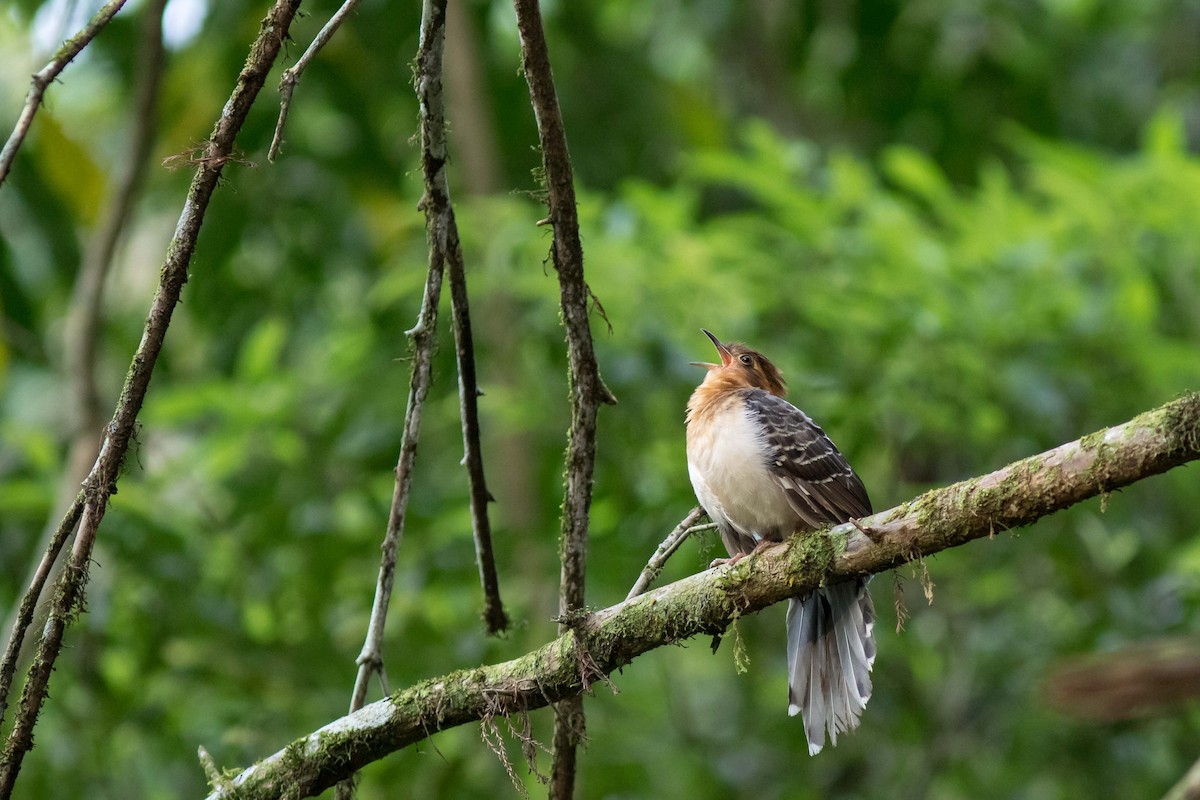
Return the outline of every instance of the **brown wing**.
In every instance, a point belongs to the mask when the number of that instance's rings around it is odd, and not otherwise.
[[[789,503],[808,527],[815,528],[863,517],[872,513],[871,503],[865,487],[842,454],[820,427],[803,412],[782,398],[761,390],[746,390],[744,397],[747,408],[762,427],[767,445],[768,469],[785,491]]]

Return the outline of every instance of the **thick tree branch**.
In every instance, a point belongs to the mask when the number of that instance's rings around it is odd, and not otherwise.
[[[111,0],[99,10],[82,30],[62,45],[45,67],[32,76],[31,87],[27,94],[25,104],[12,133],[0,152],[0,187],[4,183],[17,153],[42,102],[46,89],[68,65],[110,21],[127,0]]]
[[[50,676],[61,647],[66,625],[82,611],[92,548],[110,496],[116,491],[116,482],[174,309],[188,276],[188,269],[209,202],[224,168],[232,153],[236,137],[280,49],[301,0],[278,0],[265,20],[232,92],[200,157],[194,159],[197,166],[177,228],[171,241],[140,344],[136,350],[111,423],[106,427],[99,455],[82,488],[83,507],[76,539],[66,567],[56,584],[53,602],[22,695],[20,708],[0,759],[0,798],[9,798],[24,757],[33,744],[32,732],[46,695]],[[73,506],[60,530],[78,510]]]
[[[448,728],[476,720],[497,711],[520,712],[579,695],[586,680],[610,673],[648,651],[699,634],[722,633],[735,618],[830,582],[876,573],[966,542],[1025,525],[1083,500],[1114,491],[1200,457],[1200,394],[1190,394],[1122,424],[1014,463],[998,471],[931,492],[863,521],[878,541],[870,541],[851,524],[793,538],[730,566],[709,570],[591,615],[575,628],[534,652],[504,663],[463,670],[424,681],[328,725],[253,766],[209,795],[209,799],[311,796],[368,763]]]
[[[589,288],[585,279],[572,170],[563,122],[554,84],[538,0],[514,0],[522,53],[522,68],[528,84],[538,128],[545,175],[550,223],[555,227],[551,258],[559,277],[560,305],[567,341],[572,418],[566,458],[566,483],[561,526],[560,618],[564,620],[584,608],[589,515],[594,470],[597,409],[602,402],[616,402],[599,377],[588,317]],[[585,722],[581,696],[575,695],[557,708],[549,796],[555,800],[569,800],[573,795],[576,746],[584,735]],[[560,634],[568,628],[566,620],[560,623]]]

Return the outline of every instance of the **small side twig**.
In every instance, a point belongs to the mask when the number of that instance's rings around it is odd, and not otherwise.
[[[302,73],[317,54],[329,41],[345,19],[356,7],[360,0],[347,0],[322,28],[296,64],[284,71],[281,75],[279,89],[281,99],[279,116],[272,141],[268,153],[268,161],[273,163],[278,155],[283,141],[283,132],[289,112],[293,93]]]
[[[32,76],[31,88],[27,94],[24,106],[12,133],[0,153],[0,187],[4,183],[17,153],[42,102],[46,89],[68,65],[110,21],[127,0],[109,0],[91,19],[79,33],[64,42],[45,67]]]
[[[703,530],[713,529],[716,525],[694,525],[706,513],[698,506],[691,510],[667,536],[652,555],[627,595],[627,601],[645,592],[660,573],[667,561],[691,534]]]
[[[447,2],[438,2],[432,9],[427,5],[422,13],[437,16],[438,31],[428,46],[437,49],[436,73],[425,71],[434,66],[418,60],[417,88],[422,100],[422,114],[430,117],[429,136],[423,143],[429,163],[439,165],[427,186],[424,204],[431,232],[435,230],[445,237],[438,242],[448,266],[453,330],[455,343],[464,451],[463,463],[468,473],[470,510],[477,562],[484,599],[483,617],[488,634],[496,635],[508,629],[509,621],[501,601],[487,503],[495,501],[487,487],[484,473],[478,411],[478,397],[482,395],[478,385],[464,258],[444,165],[448,159],[443,91],[443,67]]]
[[[211,755],[203,745],[198,747],[197,754],[201,767],[204,772],[209,785],[212,789],[226,791],[229,787],[229,780],[220,771]]]
[[[282,45],[301,0],[277,0],[262,25],[234,89],[209,138],[208,152],[211,157],[196,170],[160,276],[160,281],[112,420],[108,423],[97,460],[84,484],[82,513],[77,535],[66,567],[56,584],[53,603],[23,690],[20,707],[0,758],[0,800],[9,798],[26,753],[33,747],[33,729],[47,695],[49,680],[62,645],[66,626],[84,610],[84,592],[97,532],[116,484],[175,306],[179,299],[207,208],[221,176],[224,156],[231,152],[237,136]]]

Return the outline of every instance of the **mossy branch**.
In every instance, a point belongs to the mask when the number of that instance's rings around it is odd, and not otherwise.
[[[1010,465],[998,471],[931,492],[863,521],[874,541],[849,524],[791,539],[731,566],[709,570],[590,615],[576,628],[533,652],[504,663],[461,670],[417,684],[332,723],[254,765],[209,795],[209,799],[313,796],[364,765],[446,729],[497,713],[523,712],[580,694],[585,684],[627,664],[645,652],[695,635],[722,633],[734,619],[829,582],[879,572],[969,541],[1036,522],[1042,517],[1092,497],[1105,494],[1200,457],[1200,393],[1193,393],[1118,425]]]
[[[301,0],[276,0],[263,21],[234,87],[203,149],[160,274],[160,280],[111,421],[106,425],[99,453],[77,499],[68,510],[48,550],[60,548],[77,524],[79,528],[65,568],[56,583],[47,618],[23,687],[20,704],[0,758],[0,798],[9,798],[26,754],[33,746],[33,731],[46,698],[51,674],[63,645],[66,628],[84,610],[85,592],[94,544],[111,495],[116,492],[117,481],[176,305],[179,301],[205,215],[226,163],[230,162],[237,137],[278,54]],[[15,660],[29,620],[25,602],[11,636],[8,652]],[[30,593],[40,592],[45,575],[40,569]],[[8,664],[0,665],[0,672],[10,676]],[[54,555],[48,551],[47,563],[53,563]]]
[[[598,406],[602,403],[613,404],[617,401],[601,380],[589,323],[589,300],[594,297],[586,281],[571,162],[563,120],[555,88],[539,0],[513,0],[521,46],[522,70],[528,85],[539,136],[548,206],[547,222],[553,225],[552,261],[559,279],[561,320],[566,331],[571,407],[572,411],[565,462],[565,488],[561,519],[559,619],[585,607],[586,562],[595,460]],[[549,800],[571,800],[574,795],[577,746],[585,737],[585,717],[581,695],[574,694],[556,708]],[[559,634],[566,631],[566,621],[560,621]]]

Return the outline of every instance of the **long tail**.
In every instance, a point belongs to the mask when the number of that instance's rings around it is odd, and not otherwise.
[[[787,615],[787,636],[789,679],[789,715],[802,714],[810,756],[819,753],[823,747],[827,729],[831,746],[836,746],[838,734],[854,730],[872,692],[870,672],[876,653],[873,631],[875,611],[864,580],[829,585],[805,596],[791,598]]]

